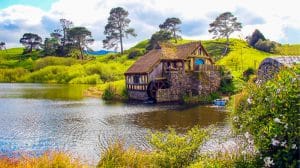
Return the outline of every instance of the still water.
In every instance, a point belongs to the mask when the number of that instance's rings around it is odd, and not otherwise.
[[[0,84],[0,156],[13,156],[22,153],[31,153],[38,154],[50,150],[61,150],[66,151],[87,161],[93,164],[98,161],[100,152],[110,143],[116,139],[122,139],[127,146],[134,146],[140,149],[146,149],[150,148],[145,139],[149,132],[158,130],[163,131],[170,127],[182,132],[196,125],[204,127],[213,124],[220,126],[224,125],[226,114],[224,110],[218,108],[203,106],[185,107],[178,105],[171,104],[157,105],[148,105],[140,103],[106,103],[98,98],[87,98],[83,96],[83,92],[89,86],[81,85],[65,85],[43,84]]]

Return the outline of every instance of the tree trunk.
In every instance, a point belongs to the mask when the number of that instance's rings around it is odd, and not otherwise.
[[[229,36],[226,36],[226,46],[222,54],[223,56],[226,55],[229,47]]]
[[[121,50],[121,54],[123,54],[123,47],[122,34],[122,30],[120,30],[120,42]]]
[[[83,53],[81,45],[79,43],[80,55],[80,60],[83,60]]]
[[[176,32],[174,31],[173,33],[175,41],[176,44],[177,42]]]

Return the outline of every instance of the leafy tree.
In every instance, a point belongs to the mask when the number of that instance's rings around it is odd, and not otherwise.
[[[68,42],[69,37],[68,36],[68,32],[73,26],[73,25],[72,21],[70,21],[66,19],[60,19],[61,27],[62,25],[62,30],[61,30],[63,34],[62,37],[61,41],[62,45],[62,48],[63,54],[66,54],[64,50],[65,50],[65,47]]]
[[[6,49],[5,45],[7,44],[4,42],[0,42],[0,50],[5,50]]]
[[[236,31],[240,31],[242,27],[242,23],[238,22],[236,17],[230,12],[226,12],[221,14],[215,19],[215,21],[209,24],[210,28],[208,31],[210,32],[208,33],[213,33],[214,37],[212,38],[218,38],[225,37],[226,39],[226,47],[224,50],[223,54],[224,56],[227,52],[229,45],[229,38],[232,33]]]
[[[178,25],[181,24],[181,20],[178,18],[172,17],[174,18],[167,18],[164,23],[159,25],[159,28],[162,30],[170,31],[172,33],[172,37],[174,38],[176,43],[177,43],[177,39],[181,37],[175,33],[177,32],[181,32],[180,27],[179,29]]]
[[[147,50],[150,50],[158,47],[158,42],[164,42],[169,40],[172,39],[172,35],[171,32],[163,30],[159,30],[161,31],[156,32],[152,35],[150,40],[149,42],[149,46],[147,46]]]
[[[133,28],[128,28],[130,21],[130,19],[128,17],[129,13],[127,11],[120,7],[115,8],[111,9],[109,18],[108,19],[108,23],[106,24],[104,34],[106,35],[106,39],[104,40],[103,41],[104,48],[113,48],[117,49],[118,45],[118,43],[120,43],[121,49],[121,54],[123,54],[123,39],[124,37],[128,38],[128,35],[135,36],[133,37],[137,36]]]
[[[20,43],[24,45],[26,50],[26,52],[32,53],[33,49],[39,49],[41,47],[42,43],[42,38],[36,34],[30,33],[25,33],[21,39],[20,38]]]
[[[246,39],[247,37],[247,41],[250,46],[254,47],[257,42],[261,39],[262,41],[266,40],[266,39],[262,33],[257,29],[255,29],[255,30],[252,34],[251,36],[247,36]]]
[[[44,54],[47,56],[51,55],[55,55],[56,53],[56,49],[57,51],[58,44],[55,38],[45,38],[44,44],[43,49],[44,47]]]
[[[84,48],[88,48],[88,44],[90,44],[94,42],[94,39],[92,37],[91,32],[84,27],[74,27],[70,29],[68,33],[69,33],[69,37],[70,39],[73,43],[75,48],[76,48],[81,51],[79,52],[81,53],[79,59],[83,60],[83,50]]]

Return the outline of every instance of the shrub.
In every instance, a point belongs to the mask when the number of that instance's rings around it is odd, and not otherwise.
[[[34,64],[34,70],[38,70],[48,66],[59,65],[71,66],[72,65],[77,63],[78,61],[72,58],[53,57],[46,57],[44,58],[38,59]]]
[[[54,152],[50,153],[46,153],[39,157],[24,157],[17,159],[1,158],[0,161],[0,167],[3,168],[10,168],[8,167],[14,168],[12,167],[19,168],[68,168],[86,168],[89,166],[80,163],[78,160],[71,158],[71,156],[61,152]]]
[[[128,59],[132,59],[137,57],[140,56],[144,55],[145,51],[144,49],[135,49],[128,54]]]
[[[225,70],[223,67],[221,70],[221,82],[220,86],[219,91],[224,94],[230,94],[234,93],[235,89],[233,82],[233,77],[230,72],[231,71]]]
[[[254,68],[251,68],[251,67],[247,69],[243,72],[243,79],[244,81],[248,81],[250,77],[250,76],[255,74],[255,72]]]
[[[235,109],[232,118],[233,124],[239,132],[249,132],[253,136],[255,144],[262,156],[261,162],[267,167],[299,167],[299,147],[300,143],[299,120],[299,97],[300,89],[299,85],[300,83],[296,73],[291,70],[282,70],[273,80],[261,85],[250,84],[242,93],[242,94],[237,101]]]
[[[23,81],[25,76],[29,74],[28,70],[26,70],[23,68],[17,68],[13,69],[0,69],[0,82],[21,82]]]
[[[99,75],[95,74],[93,75],[81,77],[78,77],[74,78],[70,81],[68,82],[71,84],[99,84],[103,83],[102,80],[101,80]]]
[[[115,143],[110,145],[109,146],[103,153],[101,159],[98,164],[96,168],[108,168],[123,167],[138,168],[151,167],[152,162],[151,161],[151,155],[149,155],[149,153],[142,151],[135,150],[134,148],[125,149],[123,143],[119,141]]]
[[[98,86],[98,89],[102,91],[103,92],[102,97],[105,100],[122,100],[127,99],[127,91],[125,85],[125,80],[121,80],[119,81],[109,82]]]
[[[187,166],[197,159],[200,145],[208,138],[208,130],[200,129],[197,127],[190,129],[185,135],[180,135],[176,134],[175,130],[170,128],[168,133],[157,132],[151,135],[150,140],[149,140],[154,149],[153,154],[154,159],[154,163],[159,167],[172,167],[174,168],[179,167],[179,168]]]

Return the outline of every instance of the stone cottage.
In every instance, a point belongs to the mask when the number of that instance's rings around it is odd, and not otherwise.
[[[300,62],[300,56],[273,56],[275,57],[270,57],[263,60],[260,65],[258,69],[257,78],[257,83],[265,82],[266,81],[273,78],[275,74],[279,72],[281,68],[286,67],[290,67],[296,64],[299,64]]]
[[[139,58],[125,73],[126,85],[130,99],[143,100],[153,99],[157,102],[163,102],[178,101],[182,100],[183,96],[187,94],[190,95],[205,95],[215,91],[219,88],[221,79],[219,69],[219,67],[214,65],[214,63],[211,57],[200,42],[192,42],[185,44],[176,46],[171,44],[160,44],[158,48],[152,50]]]

